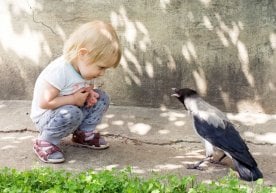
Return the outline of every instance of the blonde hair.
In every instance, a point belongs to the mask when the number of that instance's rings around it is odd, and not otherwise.
[[[82,48],[86,48],[91,56],[92,63],[97,61],[104,60],[110,57],[115,58],[114,63],[111,67],[117,67],[120,61],[121,57],[121,50],[119,40],[114,28],[113,28],[111,24],[100,21],[92,21],[82,25],[73,32],[65,43],[64,45],[63,54],[66,60],[70,62],[75,59],[78,55],[78,51]]]

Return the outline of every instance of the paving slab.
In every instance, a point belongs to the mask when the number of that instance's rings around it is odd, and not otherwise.
[[[46,164],[39,161],[32,150],[32,141],[39,134],[29,118],[31,101],[0,101],[0,167],[9,167],[24,170],[40,167],[51,167],[55,169],[64,169],[78,172],[90,169],[97,170],[116,168],[121,169],[128,166],[132,167],[134,172],[144,176],[150,175],[152,172],[169,173],[182,176],[187,175],[193,175],[197,176],[199,180],[213,180],[228,174],[231,164],[231,160],[226,159],[224,165],[205,164],[204,171],[190,170],[186,169],[187,164],[192,163],[203,158],[205,154],[203,146],[198,137],[193,130],[190,116],[182,109],[169,109],[165,107],[156,108],[152,108],[125,106],[117,106],[111,105],[104,117],[101,124],[97,127],[110,143],[110,148],[105,150],[93,150],[74,146],[71,142],[71,136],[69,136],[62,141],[61,146],[65,154],[66,162],[59,164]],[[276,116],[260,113],[243,112],[238,114],[227,114],[237,127],[246,142],[264,174],[265,183],[270,184],[276,184]]]

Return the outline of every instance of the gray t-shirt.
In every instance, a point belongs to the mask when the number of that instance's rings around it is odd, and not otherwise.
[[[82,88],[89,85],[74,68],[70,63],[69,63],[61,56],[50,63],[41,73],[38,77],[35,84],[32,103],[31,112],[30,116],[33,121],[36,122],[38,121],[41,115],[47,111],[47,109],[41,109],[38,104],[39,104],[39,99],[42,88],[43,81],[46,81],[53,86],[59,90],[60,90],[60,96],[63,96],[72,94],[81,88]]]

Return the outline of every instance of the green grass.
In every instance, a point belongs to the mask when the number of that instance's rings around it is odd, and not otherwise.
[[[126,168],[125,170],[111,170],[113,171],[106,170],[98,172],[89,171],[78,173],[71,173],[61,170],[55,170],[48,168],[40,168],[21,172],[14,169],[6,168],[0,170],[0,193],[23,193],[28,192],[59,193],[88,193],[92,192],[99,193],[186,193],[254,193],[276,193],[276,187],[265,186],[262,179],[252,183],[245,183],[236,178],[231,171],[228,176],[221,179],[209,183],[197,182],[195,177],[191,176],[185,176],[181,178],[174,175],[153,175],[145,179],[137,175],[132,173],[130,168]]]

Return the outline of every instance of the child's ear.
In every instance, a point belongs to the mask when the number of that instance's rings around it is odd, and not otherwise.
[[[81,57],[82,57],[89,53],[89,51],[85,48],[80,48],[78,51],[78,56]]]

